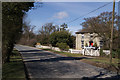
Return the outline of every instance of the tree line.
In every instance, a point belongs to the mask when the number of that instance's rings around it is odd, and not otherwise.
[[[22,29],[24,30],[21,38],[19,42],[18,43],[20,44],[32,46],[36,46],[35,45],[37,42],[41,44],[42,45],[52,46],[56,47],[60,47],[60,49],[64,50],[68,49],[67,50],[70,48],[73,48],[75,43],[75,36],[73,36],[69,30],[66,29],[68,28],[67,24],[63,23],[63,24],[59,26],[57,25],[53,25],[53,23],[46,23],[46,24],[42,26],[38,32],[38,34],[35,34],[33,31],[33,29],[31,33],[31,30],[29,29],[30,27],[30,25],[22,28],[29,28],[27,29]],[[62,48],[63,45],[64,48]],[[34,28],[30,28],[32,29]],[[60,46],[61,44],[62,46]],[[32,35],[29,35],[30,34]]]
[[[28,44],[34,46],[36,42],[40,42],[43,45],[49,45],[51,44],[53,46],[59,46],[60,44],[61,43],[68,46],[68,47],[73,48],[75,45],[75,36],[71,35],[70,31],[66,29],[68,28],[67,24],[63,23],[63,24],[59,26],[57,25],[53,25],[53,23],[46,23],[46,24],[42,26],[40,30],[39,30],[37,35],[35,34],[32,32],[32,34],[34,34],[34,37],[31,37],[31,41],[25,42],[24,40],[28,41],[26,40],[28,39],[24,39],[24,37],[22,41],[26,44],[24,45]],[[82,31],[84,31],[93,32],[98,34],[99,35],[95,37],[101,37],[103,42],[103,49],[109,49],[110,47],[110,38],[112,22],[112,12],[104,12],[99,15],[94,17],[84,18],[84,22],[81,24],[83,28],[82,27]],[[116,12],[115,15],[114,21],[115,21],[114,25],[113,46],[113,50],[118,50],[119,42],[118,37],[119,39],[118,32],[119,34],[118,27],[118,16]],[[26,35],[27,35],[25,31],[23,37]]]

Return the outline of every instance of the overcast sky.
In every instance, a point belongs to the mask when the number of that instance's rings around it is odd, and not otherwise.
[[[76,18],[77,18],[95,9],[109,2],[44,2],[42,5],[42,7],[38,7],[37,9],[33,9],[28,12],[27,13],[27,17],[25,18],[25,22],[26,21],[30,22],[30,25],[35,25],[36,27],[34,32],[36,33],[41,27],[43,25],[46,23],[52,22],[53,23],[57,25],[60,25],[65,22],[66,23],[68,23],[69,30],[73,33],[71,34],[73,34],[80,29],[82,29],[82,26],[80,24],[85,20],[83,20],[84,18],[96,16],[103,12],[108,11],[112,11],[112,5],[113,5],[112,3],[94,12],[71,23],[69,23],[68,22],[75,19]],[[118,5],[116,2],[116,11],[118,11],[117,7]],[[37,5],[36,3],[33,5]]]

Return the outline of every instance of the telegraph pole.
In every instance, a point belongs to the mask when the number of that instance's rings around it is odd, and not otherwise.
[[[118,3],[118,41],[120,41],[120,0]],[[118,44],[118,72],[119,72],[120,72],[120,53],[119,55],[120,49],[119,51],[120,47],[120,44]],[[118,73],[119,75],[120,75],[119,73]]]
[[[114,19],[115,7],[115,0],[113,2],[113,7],[112,18],[112,22],[111,33],[110,46],[110,63],[112,63],[112,54],[113,42],[113,35],[114,23]]]

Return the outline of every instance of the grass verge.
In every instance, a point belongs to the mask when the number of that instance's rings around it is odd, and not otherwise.
[[[114,58],[112,59],[112,63],[109,62],[109,58],[101,57],[96,57],[88,60],[86,59],[81,60],[84,62],[92,65],[106,69],[110,71],[118,72],[119,71],[118,64],[118,59]]]
[[[12,55],[10,57],[10,62],[3,64],[3,68],[2,71],[3,69],[2,75],[2,79],[4,80],[8,79],[8,80],[12,78],[16,79],[20,79],[25,80],[26,78],[25,79],[24,65],[22,61],[22,59],[18,51],[14,49],[12,52]]]
[[[50,49],[46,49],[40,48],[40,49],[53,52],[54,53],[64,56],[71,57],[80,57],[84,55],[81,54],[72,54],[68,52],[55,51]]]

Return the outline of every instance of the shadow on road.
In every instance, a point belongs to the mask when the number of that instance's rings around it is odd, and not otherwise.
[[[90,59],[92,58],[84,57],[61,57],[55,56],[57,55],[53,53],[52,55],[50,52],[44,52],[44,50],[21,50],[23,51],[18,51],[21,52],[24,57],[26,57],[26,59],[31,59],[28,57],[33,57],[32,60],[24,61],[27,62],[51,62],[58,61],[62,61],[67,60],[65,61],[70,60],[77,60],[86,59]],[[45,56],[46,58],[45,59],[35,60],[34,61],[34,56],[39,56],[40,57]],[[52,56],[53,57],[48,57],[48,56]],[[28,56],[28,54],[29,54],[29,55]]]
[[[106,75],[101,73],[100,74],[95,76],[89,77],[84,77],[80,80],[120,80],[120,75],[116,75],[111,77],[101,78],[97,78],[104,75]]]
[[[67,60],[65,61],[70,60],[78,60],[85,59],[89,59],[91,58],[83,57],[58,57],[54,58],[45,59],[35,60],[30,60],[25,62],[49,62],[60,61],[64,61]]]
[[[23,50],[21,51],[18,52],[35,52],[44,51],[42,50]]]

